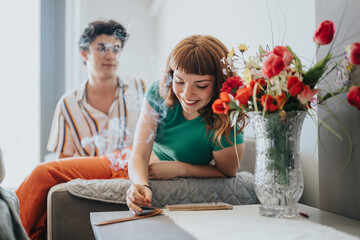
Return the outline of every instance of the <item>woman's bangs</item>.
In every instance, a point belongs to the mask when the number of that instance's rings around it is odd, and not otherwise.
[[[216,66],[214,61],[209,53],[203,49],[198,48],[200,47],[196,47],[191,49],[183,49],[173,56],[172,60],[170,64],[171,69],[181,71],[187,74],[206,75],[215,75]]]

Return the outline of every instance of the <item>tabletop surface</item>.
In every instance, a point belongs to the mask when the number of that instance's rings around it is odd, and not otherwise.
[[[302,217],[290,219],[284,219],[264,217],[258,214],[259,205],[250,205],[234,206],[233,210],[193,211],[169,211],[165,209],[162,215],[143,219],[103,226],[92,226],[97,240],[101,240],[114,239],[115,236],[120,234],[127,239],[169,239],[220,239],[235,239],[233,238],[269,239],[269,237],[279,239],[360,239],[360,221],[344,217],[304,205],[299,204],[300,210],[308,214],[309,218]],[[107,220],[117,218],[118,214],[129,214],[129,212],[99,212],[95,213],[91,213],[91,222]]]

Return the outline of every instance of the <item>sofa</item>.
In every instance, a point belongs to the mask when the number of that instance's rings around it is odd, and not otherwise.
[[[125,199],[126,195],[126,191],[130,184],[128,180],[123,179],[91,180],[76,179],[69,182],[56,185],[51,188],[48,194],[47,205],[47,236],[48,240],[70,239],[75,239],[79,240],[84,239],[95,239],[92,230],[90,220],[90,212],[115,211],[128,211]],[[234,205],[245,204],[256,204],[256,195],[254,186],[255,148],[255,140],[250,138],[245,138],[245,151],[242,162],[236,177],[232,178],[211,178],[207,179],[185,178],[180,178],[164,181],[150,181],[149,183],[153,190],[153,196],[152,203],[154,207],[163,207],[168,204],[177,204],[207,202],[226,202]]]

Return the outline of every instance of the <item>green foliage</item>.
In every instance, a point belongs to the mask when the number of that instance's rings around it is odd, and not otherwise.
[[[232,127],[234,127],[236,125],[238,118],[238,117],[240,113],[240,111],[232,111],[230,114],[229,118],[231,126]]]
[[[290,184],[289,173],[290,170],[294,169],[294,160],[292,154],[292,148],[288,146],[287,137],[288,129],[288,125],[286,120],[282,120],[279,114],[272,114],[267,117],[268,122],[266,131],[268,135],[268,139],[271,139],[271,145],[268,151],[268,158],[272,160],[268,167],[268,170],[273,171],[274,175],[275,182],[282,185],[286,185]]]
[[[303,73],[302,67],[303,69],[303,67],[300,60],[295,53],[295,51],[294,53],[290,46],[286,46],[287,48],[290,52],[294,58],[294,63],[295,69],[298,73],[299,72]]]
[[[319,102],[320,103],[327,100],[327,99],[342,93],[348,92],[349,90],[352,86],[353,85],[350,85],[346,86],[342,88],[340,88],[333,92],[329,92],[322,97],[320,96],[318,96]]]
[[[287,102],[288,103],[284,105],[284,109],[282,109],[286,112],[296,111],[298,110],[303,111],[301,110],[306,110],[302,104],[298,101],[297,100],[296,98],[292,97],[290,97]]]
[[[316,64],[305,73],[303,77],[303,83],[310,86],[311,89],[313,89],[318,83],[320,79],[324,73],[327,69],[327,64],[331,58],[332,57],[332,53],[329,53],[327,56]]]

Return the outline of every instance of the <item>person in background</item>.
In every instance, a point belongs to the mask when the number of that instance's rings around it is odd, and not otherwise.
[[[80,143],[83,138],[90,138],[108,128],[109,121],[114,118],[123,119],[122,123],[124,132],[129,132],[126,145],[131,146],[132,142],[132,137],[141,106],[142,97],[145,90],[145,85],[142,80],[132,79],[125,79],[117,77],[117,71],[119,64],[118,60],[125,43],[128,38],[128,34],[123,26],[115,21],[111,20],[109,21],[96,21],[89,23],[88,27],[84,29],[78,42],[80,53],[88,72],[88,80],[82,83],[78,89],[64,94],[57,104],[54,115],[49,139],[47,149],[52,152],[56,152],[59,158],[63,158],[77,156],[100,156],[99,149],[92,144],[84,146]]]
[[[133,149],[129,163],[129,176],[133,183],[127,191],[127,204],[131,212],[135,215],[142,212],[141,206],[151,207],[152,192],[148,179],[169,179],[177,177],[199,177],[203,178],[216,177],[232,177],[236,175],[244,150],[244,144],[242,132],[245,125],[246,115],[240,114],[237,120],[239,126],[236,135],[236,145],[232,144],[235,136],[227,116],[215,114],[212,110],[212,104],[218,97],[223,84],[231,74],[224,75],[221,59],[227,56],[228,50],[216,37],[195,35],[186,38],[176,45],[170,54],[167,60],[165,75],[161,82],[154,82],[147,90],[138,123],[136,128]],[[155,162],[151,156],[153,151],[160,161]],[[214,159],[215,165],[209,163]]]
[[[39,164],[15,191],[20,203],[20,215],[21,221],[27,233],[31,239],[41,239],[46,238],[46,200],[49,189],[56,184],[66,182],[76,178],[91,179],[127,178],[127,172],[114,166],[112,161],[101,153],[94,145],[82,146],[81,141],[85,138],[90,138],[97,134],[102,134],[107,128],[112,119],[117,118],[122,119],[120,128],[123,133],[122,138],[124,147],[131,147],[134,130],[140,111],[142,99],[145,89],[144,82],[133,79],[124,79],[117,76],[116,71],[119,65],[119,56],[128,37],[126,30],[119,22],[111,21],[97,21],[91,22],[81,35],[79,42],[80,53],[88,71],[88,79],[82,84],[78,90],[67,93],[62,97],[57,105],[54,116],[48,146],[49,150],[58,153],[58,158],[63,159]],[[122,151],[123,148],[114,150]],[[123,154],[121,157],[126,158]]]

